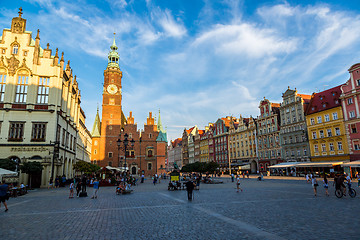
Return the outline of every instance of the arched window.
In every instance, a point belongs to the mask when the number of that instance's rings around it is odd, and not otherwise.
[[[147,152],[147,156],[150,157],[154,156],[153,155],[153,152],[150,148]]]
[[[148,163],[148,170],[152,170],[152,163]]]

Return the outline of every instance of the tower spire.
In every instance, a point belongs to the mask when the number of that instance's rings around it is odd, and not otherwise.
[[[94,123],[93,128],[91,133],[92,137],[99,137],[101,136],[100,133],[101,126],[99,125],[101,124],[99,114],[99,107],[97,107],[97,111]]]
[[[114,35],[112,46],[111,44],[110,48],[111,50],[108,55],[108,68],[120,68],[119,65],[119,55],[117,51],[118,48],[115,41],[115,32]]]

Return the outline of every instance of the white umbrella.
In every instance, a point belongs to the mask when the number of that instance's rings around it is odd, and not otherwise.
[[[17,175],[17,172],[12,171],[1,168],[0,169],[0,176],[7,175]]]

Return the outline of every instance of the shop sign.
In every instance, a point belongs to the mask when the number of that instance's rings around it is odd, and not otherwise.
[[[14,152],[41,152],[48,151],[48,149],[44,147],[11,147],[11,151]]]

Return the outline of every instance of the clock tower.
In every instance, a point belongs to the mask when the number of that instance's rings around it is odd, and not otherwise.
[[[114,166],[116,166],[114,159],[116,159],[117,153],[117,146],[116,142],[119,136],[120,131],[123,126],[122,118],[124,119],[122,111],[122,87],[121,83],[122,77],[122,72],[119,66],[119,55],[117,51],[118,47],[116,46],[115,39],[115,33],[113,43],[110,47],[111,50],[108,55],[108,62],[107,67],[104,71],[104,77],[102,109],[101,128],[100,151],[100,157],[107,166],[110,162],[114,162]]]

